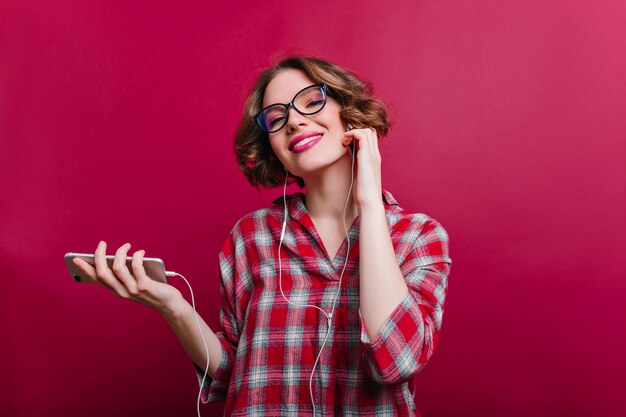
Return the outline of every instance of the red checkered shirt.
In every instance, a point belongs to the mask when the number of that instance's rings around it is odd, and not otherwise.
[[[225,401],[225,416],[313,416],[308,380],[327,331],[328,321],[320,311],[311,307],[299,307],[292,304],[314,304],[330,313],[346,256],[347,242],[343,242],[334,259],[330,259],[307,211],[301,193],[287,196],[289,216],[281,252],[283,290],[291,305],[282,296],[279,287],[278,250],[284,212],[283,197],[277,199],[272,207],[253,212],[238,220],[219,255],[221,275],[221,297],[220,320],[222,331],[217,333],[223,349],[222,359],[213,378],[207,380],[202,391],[202,402]],[[410,291],[382,326],[377,338],[370,341],[359,312],[359,216],[349,230],[350,250],[328,339],[316,368],[313,384],[316,416],[419,416],[413,400],[413,378],[428,362],[437,344],[442,322],[443,308],[451,262],[446,231],[437,221],[426,215],[405,213],[386,189],[383,196],[387,221],[398,264]],[[196,366],[198,378],[205,372]]]

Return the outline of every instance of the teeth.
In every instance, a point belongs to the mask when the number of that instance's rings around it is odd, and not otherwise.
[[[321,135],[317,135],[317,136],[310,137],[303,140],[297,143],[294,147],[294,149],[302,146],[317,138],[321,137]]]

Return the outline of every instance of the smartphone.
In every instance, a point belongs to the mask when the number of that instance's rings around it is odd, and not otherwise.
[[[74,264],[73,259],[77,257],[82,259],[86,262],[95,267],[95,258],[94,254],[73,253],[65,253],[64,257],[70,273],[72,277],[76,282],[93,283],[97,282],[87,275],[78,267]],[[167,283],[166,276],[166,272],[163,260],[159,258],[144,257],[143,260],[143,265],[147,275],[149,277],[155,281],[163,283]],[[126,257],[126,265],[132,275],[132,257]],[[106,260],[109,268],[112,268],[114,257],[113,255],[107,255]]]

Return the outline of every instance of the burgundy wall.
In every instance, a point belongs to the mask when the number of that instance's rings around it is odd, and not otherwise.
[[[228,2],[228,6],[208,2],[48,1],[0,1],[0,241],[1,415],[24,416],[194,415],[197,385],[192,366],[171,331],[156,313],[137,304],[122,302],[100,287],[73,283],[61,257],[68,251],[93,251],[101,238],[116,248],[127,241],[189,278],[197,294],[201,314],[215,327],[218,313],[218,250],[231,227],[241,215],[268,204],[281,190],[255,192],[236,169],[230,145],[245,96],[258,72],[279,49],[318,54],[349,68],[374,83],[378,95],[388,103],[395,127],[382,145],[384,184],[406,209],[433,215],[449,232],[453,263],[439,349],[419,378],[417,404],[425,417],[480,416],[621,416],[626,414],[625,311],[624,145],[626,112],[626,7],[622,1],[477,0],[459,1],[351,2]],[[203,416],[216,415],[221,407],[205,406]],[[170,280],[186,294],[184,282]]]

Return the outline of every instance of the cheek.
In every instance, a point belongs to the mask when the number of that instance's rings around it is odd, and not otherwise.
[[[270,147],[274,154],[282,161],[282,156],[284,152],[284,150],[282,146],[281,147],[282,142],[279,138],[275,137],[270,137],[269,140]]]
[[[276,154],[276,148],[277,150],[280,141],[279,140],[276,136],[269,136],[269,141],[270,147]]]
[[[325,118],[324,122],[323,122],[325,126],[332,134],[334,136],[342,134],[344,131],[344,125],[338,113],[334,114],[328,116],[330,117]]]
[[[329,129],[336,130],[336,129],[343,130],[343,123],[340,116],[340,108],[337,106],[332,106],[329,110],[325,115],[324,121]]]

